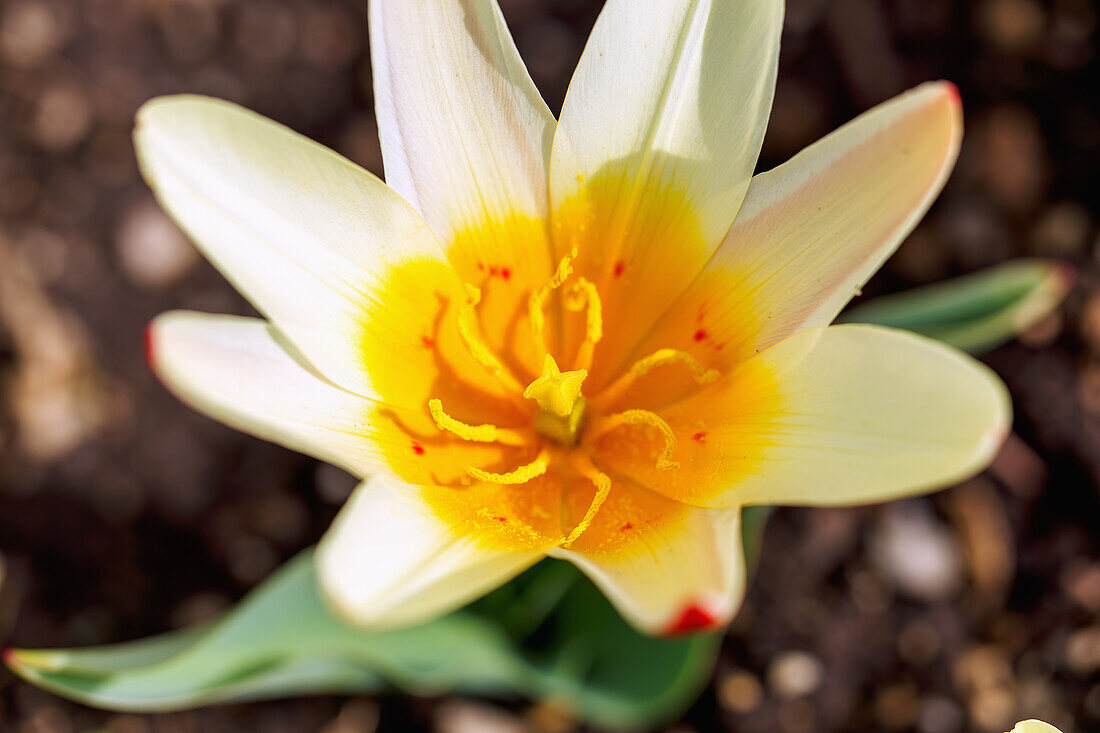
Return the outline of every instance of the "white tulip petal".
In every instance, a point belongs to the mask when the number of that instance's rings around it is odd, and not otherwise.
[[[734,219],[752,174],[767,125],[775,83],[783,9],[780,0],[610,0],[601,12],[570,85],[555,138],[551,171],[552,198],[556,205],[582,189],[586,181],[609,169],[636,177],[671,180],[686,188],[708,240],[716,243]]]
[[[382,465],[376,433],[369,421],[379,404],[335,386],[294,357],[276,340],[277,332],[266,322],[258,319],[177,311],[161,315],[151,324],[147,333],[150,365],[171,391],[196,409],[235,428],[325,460],[362,477]]]
[[[956,160],[962,132],[961,112],[957,92],[951,83],[927,83],[870,110],[775,169],[755,177],[737,219],[706,269],[669,310],[637,350],[640,355],[661,347],[681,348],[693,354],[701,363],[724,370],[801,330],[827,325],[887,259],[918,222],[942,188]]]
[[[418,209],[441,240],[449,243],[457,230],[518,214],[545,218],[547,207],[547,164],[555,121],[524,67],[495,0],[372,0],[369,7],[375,101],[387,182]]]
[[[477,537],[456,533],[455,529],[435,516],[411,486],[373,477],[356,490],[319,544],[316,557],[321,593],[340,615],[356,625],[377,629],[404,626],[424,621],[454,610],[515,576],[544,556],[542,552],[495,549],[480,546]]]
[[[986,468],[1002,444],[1011,426],[1011,404],[1005,386],[993,372],[979,362],[946,345],[907,332],[871,326],[853,325],[806,330],[768,349],[698,394],[660,410],[676,438],[674,456],[679,468],[657,471],[654,457],[666,446],[663,437],[643,429],[618,429],[600,443],[613,469],[673,499],[700,506],[729,506],[750,504],[841,505],[883,501],[947,486]]]
[[[186,96],[154,99],[139,110],[134,136],[142,171],[164,207],[231,282],[278,327],[314,366],[338,384],[367,396],[375,396],[360,360],[363,321],[383,278],[393,266],[411,260],[443,261],[444,256],[437,241],[411,206],[372,175],[333,152],[277,124],[230,103],[199,97]],[[385,308],[400,308],[402,303],[387,302]]]

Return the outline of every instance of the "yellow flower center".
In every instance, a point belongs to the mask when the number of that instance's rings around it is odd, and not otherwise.
[[[582,517],[568,531],[562,546],[570,546],[591,524],[613,488],[611,478],[597,467],[592,454],[596,440],[624,426],[642,426],[653,431],[665,444],[654,459],[657,470],[670,470],[680,467],[674,456],[678,440],[667,422],[651,410],[633,409],[615,412],[609,408],[627,393],[640,377],[657,368],[670,365],[685,367],[700,386],[717,380],[719,373],[705,368],[687,352],[663,348],[635,362],[618,379],[598,392],[591,403],[581,391],[597,347],[603,336],[602,304],[597,287],[583,276],[572,279],[575,250],[560,260],[551,278],[530,293],[527,305],[531,334],[543,356],[541,373],[524,388],[504,360],[488,345],[481,332],[478,307],[482,299],[482,289],[469,284],[465,285],[465,302],[460,305],[455,323],[461,341],[470,357],[508,393],[521,393],[523,398],[535,402],[528,429],[464,423],[447,413],[440,398],[429,399],[428,409],[438,430],[473,443],[489,443],[534,450],[533,459],[504,471],[492,471],[474,464],[464,467],[468,479],[511,487],[534,481],[556,466],[590,482],[596,488]],[[584,313],[584,337],[574,359],[574,368],[563,372],[546,346],[546,306],[553,292],[560,289],[565,312]]]

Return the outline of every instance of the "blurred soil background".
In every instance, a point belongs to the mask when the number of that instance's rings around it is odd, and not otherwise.
[[[761,565],[744,609],[728,634],[714,682],[673,731],[791,733],[826,731],[1006,731],[1018,717],[1041,716],[1068,731],[1100,730],[1100,220],[1097,4],[1086,0],[789,0],[775,108],[760,167],[771,167],[870,106],[926,79],[949,78],[960,85],[968,127],[959,166],[937,206],[867,290],[867,297],[980,269],[1021,255],[1062,258],[1077,267],[1080,283],[1061,312],[985,358],[1010,384],[1017,412],[1016,432],[988,473],[931,497],[864,509],[780,510],[767,528]],[[1,0],[0,5],[0,643],[23,646],[69,646],[128,640],[218,615],[293,553],[316,541],[354,485],[349,475],[225,428],[188,410],[159,386],[144,364],[143,328],[154,315],[174,307],[247,314],[248,307],[162,214],[137,174],[129,135],[138,104],[163,93],[200,92],[236,100],[329,145],[379,174],[381,165],[371,99],[364,7],[360,0]],[[565,733],[576,724],[544,707],[451,699],[313,699],[239,705],[155,716],[122,715],[86,709],[32,688],[1,671],[0,729],[19,733],[219,731],[400,731]],[[534,80],[556,111],[600,4],[599,0],[501,0]]]

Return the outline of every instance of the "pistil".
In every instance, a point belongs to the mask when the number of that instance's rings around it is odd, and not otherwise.
[[[577,442],[587,414],[587,402],[581,393],[581,386],[587,375],[587,370],[561,372],[552,356],[547,354],[544,359],[541,375],[524,389],[523,397],[537,401],[539,408],[534,419],[534,426],[537,432],[562,445],[573,447]]]

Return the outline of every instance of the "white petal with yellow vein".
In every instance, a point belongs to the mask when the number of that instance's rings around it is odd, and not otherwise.
[[[610,0],[601,12],[568,89],[555,138],[551,168],[551,199],[557,206],[601,171],[652,182],[673,181],[683,188],[701,220],[706,240],[716,244],[733,220],[752,175],[767,124],[775,83],[783,10],[782,0]],[[623,210],[649,205],[643,191],[634,199],[619,202]]]
[[[750,376],[756,369],[768,370],[776,381],[780,399],[778,409],[757,415],[741,414],[732,405],[711,434],[720,433],[725,426],[748,438],[755,430],[766,444],[761,464],[725,492],[723,500],[735,503],[837,505],[883,501],[949,485],[987,467],[1011,428],[1011,403],[1005,386],[989,368],[951,347],[907,332],[868,326],[838,326],[803,332],[773,347],[730,377],[731,383]]]
[[[926,83],[869,111],[799,153],[787,163],[753,178],[739,216],[706,269],[653,331],[640,353],[654,344],[692,349],[706,365],[746,357],[804,329],[827,325],[888,258],[919,221],[942,188],[956,160],[963,128],[957,90],[947,82]],[[705,344],[692,343],[691,336],[700,327],[711,336]],[[720,353],[707,348],[715,343],[726,346]]]
[[[903,331],[863,325],[844,325],[804,331],[772,347],[698,393],[661,410],[676,437],[677,470],[657,471],[652,458],[664,442],[650,442],[644,451],[631,450],[629,444],[645,438],[641,433],[607,437],[628,444],[607,453],[609,467],[671,498],[698,506],[730,506],[750,504],[839,505],[883,501],[950,485],[985,468],[993,458],[1011,427],[1011,404],[1005,386],[989,368],[949,346]]]
[[[375,396],[360,362],[361,318],[388,267],[411,258],[444,260],[438,242],[411,206],[374,176],[326,148],[275,123],[231,103],[201,97],[183,96],[154,99],[139,110],[134,136],[141,169],[163,206],[240,292],[268,317],[318,370],[337,383],[366,396]]]

